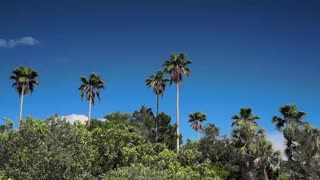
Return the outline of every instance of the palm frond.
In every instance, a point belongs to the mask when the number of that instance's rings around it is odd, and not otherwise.
[[[97,94],[96,92],[99,102],[101,102],[101,96],[100,91],[97,91]]]
[[[170,61],[176,61],[178,57],[176,56],[178,55],[173,54],[171,55],[170,56]]]
[[[86,77],[81,77],[80,80],[81,80],[84,85],[85,83],[85,85],[89,83]]]
[[[16,85],[19,83],[15,82],[12,84],[12,87],[18,86]]]
[[[10,79],[15,80],[18,80],[18,77],[16,76],[10,76],[9,80]]]
[[[188,60],[183,62],[183,66],[187,67],[185,66],[192,64],[192,61]]]
[[[300,121],[306,114],[307,116],[307,113],[305,112],[299,112],[301,111],[297,112],[295,115],[295,118]]]
[[[183,60],[185,59],[185,54],[183,53],[179,53],[178,57],[176,58]]]
[[[94,92],[93,91],[92,96],[91,102],[93,106],[95,103],[95,99],[96,93]]]
[[[81,99],[83,102],[84,93],[81,93]]]
[[[241,118],[237,115],[234,115],[230,118],[234,120],[239,120]]]
[[[190,70],[186,67],[181,67],[182,72],[186,75],[189,76],[190,74]]]

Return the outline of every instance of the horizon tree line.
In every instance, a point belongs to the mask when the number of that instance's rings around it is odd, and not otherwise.
[[[274,116],[271,121],[275,124],[276,129],[283,134],[285,141],[285,147],[284,154],[288,159],[285,161],[281,160],[281,153],[273,149],[271,142],[266,139],[266,135],[264,129],[260,128],[257,122],[261,117],[253,114],[252,108],[241,108],[239,113],[230,117],[233,121],[231,125],[232,129],[231,133],[229,137],[217,137],[219,133],[219,129],[213,124],[209,124],[203,128],[201,123],[207,120],[207,115],[202,112],[198,112],[190,113],[188,121],[199,136],[195,147],[190,140],[181,149],[186,150],[189,146],[203,152],[203,158],[207,158],[212,162],[222,162],[232,173],[231,179],[254,179],[258,177],[261,179],[276,179],[279,175],[281,165],[282,171],[297,179],[302,179],[305,177],[319,177],[320,159],[320,133],[319,129],[313,127],[303,119],[306,115],[304,111],[299,111],[296,105],[284,105],[279,108],[280,116]],[[145,80],[146,86],[153,88],[153,92],[156,96],[156,116],[153,115],[152,109],[143,106],[140,111],[135,111],[132,115],[132,121],[136,121],[136,125],[140,127],[142,137],[153,143],[164,142],[165,137],[165,133],[170,132],[178,136],[172,136],[170,149],[179,152],[180,141],[179,122],[179,89],[182,82],[182,78],[183,74],[190,76],[190,70],[186,67],[192,62],[185,59],[185,55],[173,55],[163,64],[164,70],[158,71]],[[20,98],[19,127],[23,123],[22,119],[23,97],[28,93],[32,94],[35,85],[41,84],[36,78],[39,77],[39,73],[29,68],[21,66],[11,72],[14,74],[9,78],[15,81],[11,87],[14,87]],[[86,124],[87,129],[94,128],[98,125],[94,120],[91,126],[91,110],[96,98],[101,102],[101,94],[100,90],[105,89],[105,84],[101,77],[95,73],[91,73],[88,77],[80,77],[81,83],[79,89],[82,101],[85,97],[89,103],[88,120]],[[168,82],[174,82],[176,86],[176,125],[168,127],[165,127],[166,123],[170,122],[170,117],[163,113],[159,113],[160,96],[163,97]],[[123,122],[129,123],[130,116],[123,116]],[[237,171],[232,169],[232,165],[236,165],[241,168]],[[165,74],[169,74],[171,78],[165,78]],[[202,132],[204,133],[204,138],[199,138]],[[113,114],[121,117],[121,114]],[[118,121],[118,117],[112,118]],[[160,139],[158,142],[158,130]],[[156,134],[155,141],[153,132]],[[226,157],[224,153],[229,153]],[[184,152],[182,150],[179,155]],[[163,131],[164,126],[166,131]],[[177,144],[174,146],[176,140]]]
[[[179,151],[180,141],[179,143],[180,138],[179,95],[179,90],[183,80],[183,75],[190,76],[190,71],[188,65],[192,64],[192,60],[187,60],[184,53],[180,53],[178,54],[172,54],[169,59],[162,64],[163,70],[158,71],[145,80],[146,85],[148,88],[153,87],[153,92],[156,96],[156,119],[155,128],[156,138],[157,140],[158,126],[159,122],[158,121],[160,98],[162,98],[166,89],[166,83],[170,82],[170,86],[174,82],[176,86],[176,119],[177,131],[176,129],[177,139],[176,150]],[[11,85],[16,89],[20,99],[19,124],[20,124],[22,120],[24,96],[29,93],[32,94],[34,90],[35,85],[39,85],[41,83],[35,78],[39,77],[39,73],[30,68],[21,66],[11,72],[13,75],[9,78],[15,82]],[[287,154],[289,159],[292,159],[290,153],[294,147],[290,133],[294,127],[292,126],[298,126],[304,124],[299,120],[306,114],[303,112],[297,112],[294,106],[287,105],[282,107],[280,111],[284,118],[277,117],[273,117],[272,122],[276,123],[277,129],[282,130],[287,141],[287,148],[285,153]],[[103,79],[95,73],[91,73],[89,77],[80,77],[81,83],[82,83],[78,89],[81,94],[81,98],[83,101],[84,96],[89,103],[88,118],[86,124],[90,127],[91,115],[91,109],[95,102],[96,96],[101,102],[101,89],[105,89],[105,85]],[[201,123],[207,119],[206,115],[201,112],[197,112],[189,114],[189,123],[191,123],[191,127],[198,133],[198,139],[200,139],[200,133],[202,129]],[[256,120],[260,117],[245,117],[246,114],[250,114],[250,112],[243,112],[245,111],[249,111],[249,109],[241,109],[240,116],[234,116],[231,118],[235,120],[234,124],[244,118],[254,122]],[[170,77],[166,79],[165,74],[168,74]],[[293,121],[292,119],[297,119],[297,122]]]

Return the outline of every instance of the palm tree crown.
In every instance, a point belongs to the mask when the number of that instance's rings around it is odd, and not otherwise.
[[[82,101],[85,93],[86,94],[86,98],[89,102],[91,98],[91,101],[92,105],[94,105],[95,97],[96,95],[100,102],[101,100],[101,96],[100,89],[104,89],[105,87],[105,85],[103,81],[100,76],[94,73],[92,73],[88,79],[85,77],[81,77],[80,79],[82,82],[81,87],[80,85],[79,89],[81,93],[81,97]]]
[[[207,118],[206,114],[204,114],[200,112],[194,112],[196,113],[189,114],[189,121],[187,122],[191,123],[191,127],[192,126],[194,130],[198,131],[202,129],[201,122],[205,121]]]
[[[234,115],[230,118],[235,121],[232,123],[232,127],[233,126],[238,123],[242,120],[247,122],[251,122],[257,125],[256,120],[260,119],[260,117],[252,114],[252,109],[250,108],[241,108],[240,111],[239,115],[241,116],[235,115]]]
[[[276,123],[276,127],[278,130],[282,130],[286,125],[290,127],[287,128],[291,128],[291,124],[293,126],[294,124],[299,125],[303,124],[302,118],[306,115],[306,113],[298,110],[296,105],[286,105],[281,107],[280,106],[279,112],[282,114],[283,118],[276,116],[273,117],[272,120],[273,123]]]
[[[34,89],[34,84],[39,85],[39,81],[35,79],[39,76],[39,73],[35,71],[34,71],[30,68],[25,68],[27,67],[20,66],[20,67],[12,71],[13,75],[9,78],[15,81],[12,85],[13,88],[14,86],[20,97],[23,95],[25,95],[30,92],[31,93],[33,93]]]
[[[185,58],[185,54],[183,53],[178,54],[180,55],[174,55],[176,54],[171,55],[170,59],[165,61],[163,65],[165,67],[164,72],[169,74],[171,75],[170,82],[170,83],[174,82],[177,84],[181,84],[183,79],[182,74],[182,73],[188,76],[190,75],[190,71],[187,66],[193,63],[191,62],[193,61],[187,60]]]
[[[197,130],[198,135],[198,139],[200,139],[200,133],[199,135],[201,128],[202,130],[202,126],[201,123],[207,119],[207,118],[206,114],[204,114],[200,112],[194,112],[196,113],[189,114],[189,121],[187,122],[191,123],[191,125],[196,132]]]
[[[147,79],[145,81],[148,88],[153,87],[153,90],[154,94],[163,96],[164,90],[165,92],[166,84],[169,80],[165,78],[164,79],[164,75],[163,71],[158,71],[156,74],[152,75]]]

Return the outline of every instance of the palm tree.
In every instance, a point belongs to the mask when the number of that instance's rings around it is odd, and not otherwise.
[[[304,112],[298,111],[297,106],[295,105],[285,105],[281,107],[280,106],[279,112],[282,114],[283,118],[276,116],[272,117],[272,122],[276,124],[276,128],[281,132],[283,132],[285,138],[287,142],[286,141],[286,146],[285,153],[288,158],[288,160],[292,160],[293,154],[293,150],[295,147],[294,140],[298,130],[299,130],[299,126],[306,124],[302,121],[302,118],[307,114]]]
[[[39,85],[39,81],[35,79],[39,76],[39,73],[35,71],[34,71],[30,68],[25,68],[27,67],[20,66],[20,67],[12,71],[13,75],[9,78],[15,81],[14,82],[12,85],[16,90],[18,92],[20,100],[20,107],[19,120],[19,124],[21,124],[22,118],[23,105],[24,95],[25,95],[30,92],[32,94],[34,90],[34,85]]]
[[[170,83],[171,85],[173,81],[176,85],[176,111],[177,131],[177,153],[179,150],[179,144],[180,146],[179,139],[180,135],[179,128],[179,88],[183,80],[183,78],[182,74],[184,74],[188,76],[190,75],[190,71],[187,66],[193,63],[189,60],[186,60],[185,58],[185,54],[183,53],[178,54],[180,55],[174,55],[176,54],[171,55],[169,60],[166,60],[163,65],[164,69],[164,72],[171,75],[170,79]]]
[[[165,78],[164,79],[164,75],[163,71],[157,71],[157,73],[153,75],[152,75],[147,79],[145,80],[147,88],[153,87],[153,91],[154,93],[157,97],[157,107],[156,116],[158,116],[159,108],[159,96],[163,97],[164,92],[165,90],[166,84],[169,80]]]
[[[164,75],[163,71],[158,71],[155,75],[151,75],[148,79],[145,80],[146,84],[146,85],[148,88],[153,87],[153,91],[157,98],[157,104],[156,117],[158,117],[159,109],[159,96],[163,97],[163,94],[165,90],[166,84],[169,80],[165,78],[164,79]],[[158,122],[158,118],[156,118],[156,138],[157,140]]]
[[[95,97],[96,95],[98,98],[100,103],[101,99],[100,89],[104,89],[105,87],[104,83],[100,76],[94,73],[92,73],[88,79],[85,77],[81,77],[80,79],[82,83],[79,89],[81,92],[81,97],[82,101],[83,99],[84,94],[86,94],[86,98],[89,102],[89,109],[87,125],[90,126],[91,114],[91,106],[94,105]]]
[[[196,113],[189,114],[189,121],[187,121],[191,123],[191,125],[195,131],[197,131],[199,141],[200,139],[200,131],[202,128],[201,123],[207,119],[207,118],[206,114],[204,114],[200,112],[194,112]]]
[[[260,119],[259,117],[253,114],[252,113],[252,109],[250,108],[241,108],[240,111],[239,115],[234,115],[230,118],[235,121],[232,124],[233,129],[232,132],[231,137],[232,135],[232,141],[235,147],[240,149],[239,150],[240,156],[242,160],[242,166],[243,166],[239,172],[242,177],[246,177],[247,175],[247,179],[252,179],[254,175],[254,171],[255,167],[253,165],[253,159],[255,152],[257,148],[257,142],[264,136],[264,132],[262,129],[258,129],[258,125],[256,121],[256,120]]]

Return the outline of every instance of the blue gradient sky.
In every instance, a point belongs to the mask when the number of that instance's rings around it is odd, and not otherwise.
[[[44,118],[57,113],[61,115],[76,114],[87,114],[88,104],[80,101],[80,94],[77,90],[80,84],[80,77],[95,72],[99,73],[105,81],[107,88],[102,94],[103,101],[93,107],[93,117],[101,118],[106,114],[117,111],[132,113],[143,105],[155,108],[156,98],[151,89],[146,89],[144,81],[148,76],[158,70],[171,53],[185,52],[192,62],[190,78],[185,78],[181,90],[181,130],[186,138],[195,138],[196,134],[187,123],[188,114],[197,111],[206,112],[209,122],[214,123],[226,134],[230,133],[231,116],[239,112],[240,107],[252,107],[255,114],[261,116],[260,125],[271,134],[275,132],[271,119],[273,115],[279,115],[278,108],[285,104],[293,103],[309,114],[305,119],[320,128],[320,116],[319,112],[320,102],[320,60],[320,4],[315,1],[297,1],[293,0],[263,1],[214,1],[160,1],[155,3],[141,1],[112,3],[105,1],[54,1],[14,1],[0,2],[0,39],[18,39],[22,37],[33,37],[41,42],[36,46],[17,46],[13,48],[0,47],[0,83],[1,87],[0,116],[10,118],[17,122],[19,110],[19,99],[17,93],[11,87],[12,82],[8,79],[12,70],[20,65],[30,66],[42,74],[39,78],[41,85],[36,88],[34,94],[25,98],[24,116],[29,115],[38,118]],[[169,114],[175,123],[175,88],[169,86],[160,105],[160,110]]]

